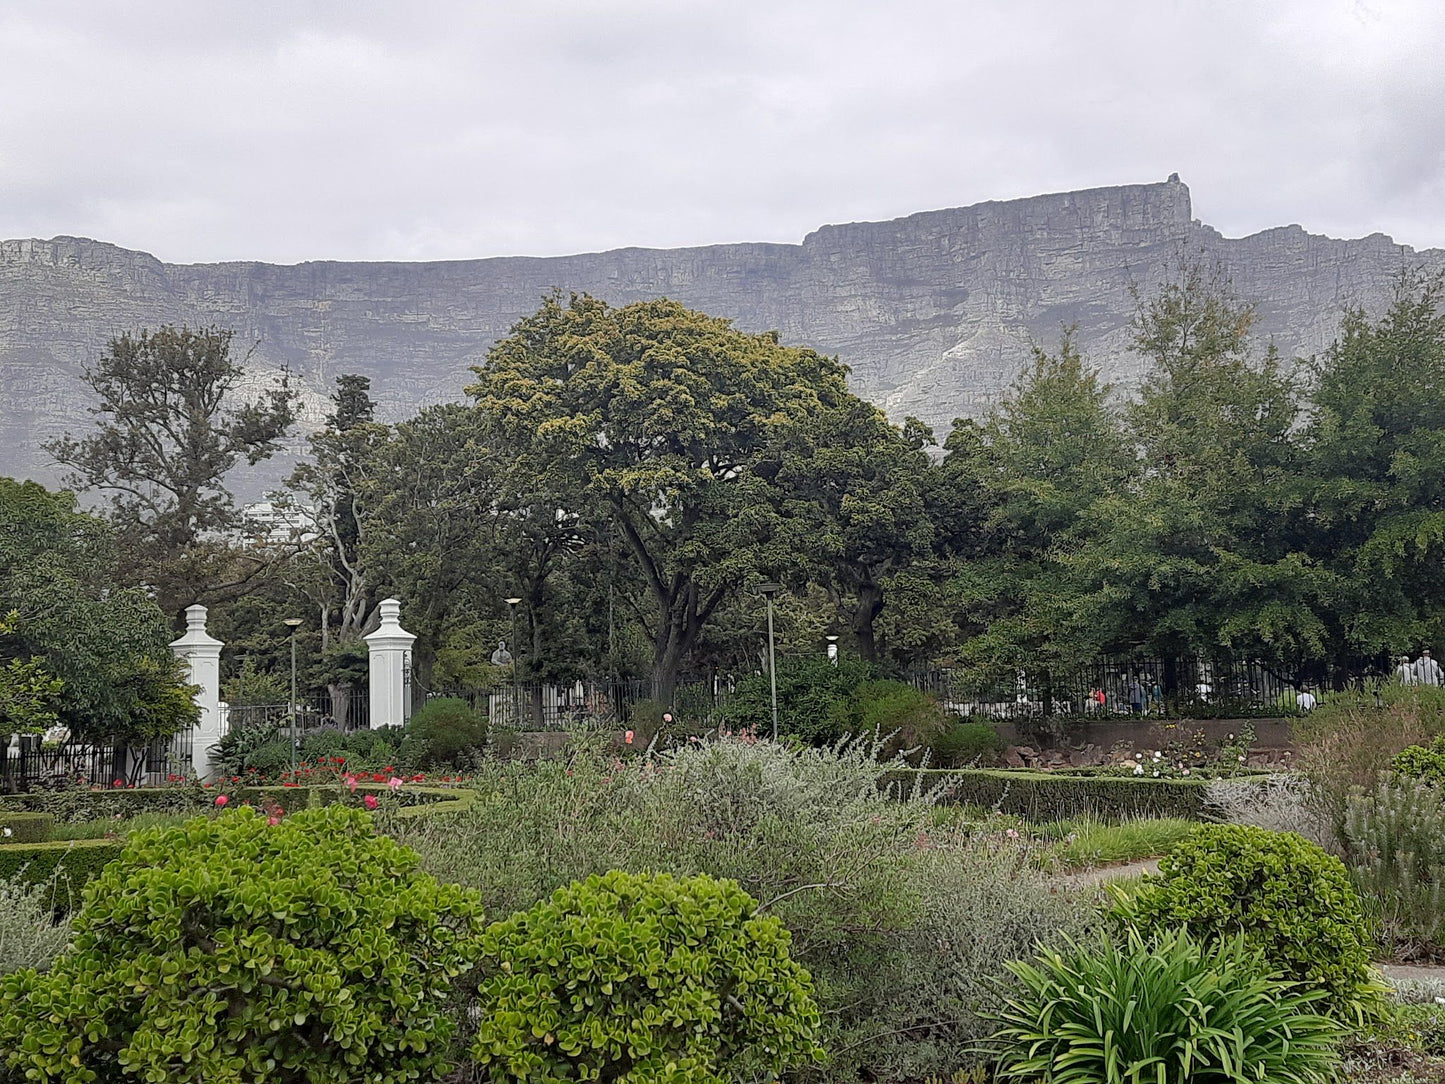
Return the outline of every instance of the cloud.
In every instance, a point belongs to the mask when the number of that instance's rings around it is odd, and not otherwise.
[[[1439,121],[1445,10],[1434,4],[1295,0],[1278,4],[904,0],[883,4],[841,0],[561,0],[524,4],[279,1],[224,6],[152,0],[127,4],[18,0],[0,8],[0,237],[84,234],[151,251],[168,260],[424,259],[756,240],[796,241],[818,225],[1095,185],[1159,180],[1176,169],[1192,187],[1197,215],[1232,236],[1290,222],[1339,236],[1384,231],[1416,246],[1445,245],[1445,139]]]

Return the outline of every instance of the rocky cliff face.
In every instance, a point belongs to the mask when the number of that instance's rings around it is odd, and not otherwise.
[[[630,249],[556,258],[506,258],[435,263],[165,264],[150,255],[76,238],[0,241],[0,472],[54,480],[58,473],[38,446],[45,438],[85,425],[89,403],[78,375],[118,331],[168,323],[231,326],[239,344],[256,344],[251,364],[261,372],[287,367],[311,389],[310,411],[318,419],[332,379],[341,372],[367,373],[387,417],[401,418],[426,403],[459,398],[471,366],[552,288],[585,291],[619,304],[664,294],[753,330],[778,329],[785,340],[836,354],[852,368],[855,388],[899,418],[913,413],[943,431],[955,416],[980,414],[1014,378],[1034,342],[1052,348],[1063,324],[1077,324],[1085,354],[1124,388],[1138,380],[1141,365],[1128,349],[1132,285],[1151,290],[1171,260],[1200,257],[1223,266],[1242,296],[1259,304],[1260,330],[1288,355],[1316,353],[1330,342],[1345,306],[1379,306],[1402,265],[1445,266],[1445,251],[1416,252],[1381,235],[1346,241],[1311,235],[1293,225],[1234,240],[1192,220],[1188,188],[1174,178],[1162,183],[1097,189],[918,214],[891,222],[824,226],[796,245],[742,244],[671,250]]]

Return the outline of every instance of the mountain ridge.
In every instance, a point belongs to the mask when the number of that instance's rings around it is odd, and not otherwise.
[[[228,261],[176,265],[110,242],[74,237],[0,240],[0,471],[56,481],[40,442],[88,420],[80,373],[119,331],[168,323],[232,326],[239,344],[254,344],[258,379],[287,367],[308,390],[308,416],[318,421],[332,378],[345,371],[370,375],[384,416],[398,419],[429,402],[458,398],[473,364],[551,289],[584,290],[615,304],[666,295],[755,331],[778,330],[785,342],[811,345],[848,363],[856,389],[898,418],[915,414],[942,430],[955,417],[981,414],[1013,380],[1035,343],[1051,348],[1064,324],[1077,325],[1080,346],[1107,378],[1127,389],[1138,381],[1143,364],[1128,351],[1133,288],[1152,290],[1172,260],[1201,258],[1220,264],[1241,296],[1259,305],[1259,332],[1289,355],[1315,354],[1327,344],[1347,306],[1381,304],[1402,266],[1445,267],[1445,249],[1416,250],[1379,232],[1357,239],[1330,239],[1292,223],[1232,239],[1193,218],[1190,189],[1174,176],[1166,182],[1094,188],[917,212],[888,221],[823,224],[798,242],[736,242],[668,249],[637,246],[561,256],[496,256],[444,261]]]

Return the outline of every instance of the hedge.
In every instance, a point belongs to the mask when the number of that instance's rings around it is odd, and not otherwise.
[[[917,786],[926,791],[938,790],[941,802],[972,805],[1022,817],[1037,823],[1087,816],[1109,819],[1137,817],[1173,817],[1203,820],[1206,779],[1165,779],[1072,775],[1000,769],[924,770],[896,770],[887,774],[884,785],[906,794]]]
[[[54,818],[50,813],[36,812],[8,812],[0,811],[0,845],[7,845],[42,842],[48,839],[54,824]]]
[[[327,805],[342,795],[342,784],[299,786],[237,784],[232,787],[214,786],[209,788],[178,786],[133,789],[44,791],[0,796],[0,817],[10,811],[50,813],[58,823],[75,823],[128,818],[146,813],[167,814],[193,814],[211,810],[218,795],[225,794],[232,803],[248,802],[254,806],[278,805],[288,812]],[[394,797],[408,805],[430,804],[451,799],[467,791],[407,784]],[[370,783],[358,785],[358,793],[389,794],[386,785]]]
[[[51,892],[49,904],[58,911],[66,911],[79,904],[81,890],[105,865],[119,856],[124,842],[112,839],[58,841],[28,844],[14,844],[0,847],[0,880],[9,881],[17,880],[44,887]]]

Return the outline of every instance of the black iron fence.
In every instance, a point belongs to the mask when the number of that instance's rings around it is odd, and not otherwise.
[[[188,729],[170,738],[160,738],[141,746],[73,741],[46,742],[39,736],[21,736],[0,750],[0,792],[9,793],[80,786],[99,786],[103,787],[155,785],[184,781],[193,774],[192,760],[194,732]]]
[[[957,669],[934,669],[909,673],[909,683],[936,696],[947,709],[962,715],[1004,719],[1047,717],[1112,718],[1143,716],[1182,718],[1253,717],[1293,713],[1298,687],[1285,676],[1257,661],[1220,661],[1191,658],[1157,659],[1103,659],[1089,666],[1066,672],[1024,667],[1009,675],[982,675]]]
[[[286,703],[248,704],[223,704],[222,709],[222,732],[266,726],[289,729],[293,724],[299,733],[325,726],[350,730],[367,729],[370,724],[370,707],[368,691],[363,688],[352,691],[348,696],[335,698],[324,694],[314,696],[293,705]]]

